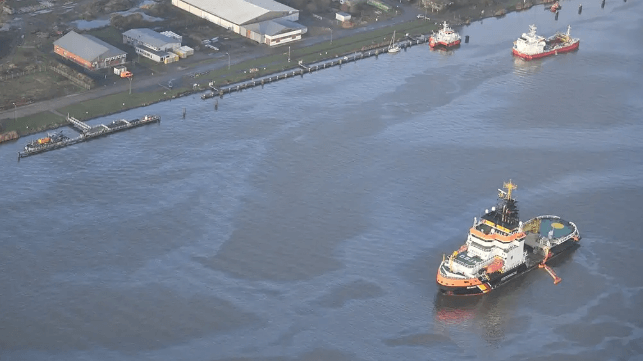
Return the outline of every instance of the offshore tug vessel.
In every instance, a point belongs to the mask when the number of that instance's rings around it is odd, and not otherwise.
[[[429,39],[429,44],[430,48],[443,47],[448,49],[454,47],[459,46],[461,42],[461,36],[449,26],[445,20],[443,26],[438,32],[431,35]]]
[[[517,186],[510,181],[503,184],[505,191],[499,189],[498,204],[485,212],[480,220],[474,218],[473,226],[470,228],[466,243],[448,257],[444,256],[437,273],[437,283],[442,294],[457,296],[485,294],[535,268],[543,268],[553,277],[555,285],[561,280],[546,263],[550,260],[565,252],[579,247],[580,235],[575,224],[564,220],[557,216],[549,215],[538,216],[524,223],[519,220],[517,202],[512,196],[512,192]]]

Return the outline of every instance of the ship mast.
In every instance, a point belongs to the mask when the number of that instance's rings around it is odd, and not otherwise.
[[[494,214],[494,218],[503,223],[506,227],[511,229],[519,224],[518,214],[518,210],[516,206],[516,201],[512,197],[512,191],[518,187],[511,180],[508,182],[504,182],[502,187],[506,189],[506,191],[499,189],[498,199],[502,200],[499,204],[500,208],[498,212]]]
[[[508,182],[504,182],[503,184],[503,188],[507,189],[506,196],[505,194],[505,199],[510,200],[512,199],[511,196],[512,191],[517,188],[517,185],[513,184],[511,180]]]

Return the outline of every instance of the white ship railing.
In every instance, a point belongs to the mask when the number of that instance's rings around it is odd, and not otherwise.
[[[577,237],[579,237],[579,232],[577,227],[574,222],[568,221],[567,222],[573,226],[573,232],[566,236],[556,241],[556,244],[561,244],[570,239]],[[542,215],[534,218],[532,219],[561,219],[561,217],[553,215]]]

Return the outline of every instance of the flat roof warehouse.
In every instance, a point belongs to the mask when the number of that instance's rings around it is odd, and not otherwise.
[[[301,39],[302,34],[307,33],[307,28],[303,25],[296,23],[299,18],[299,10],[290,7],[273,0],[172,0],[172,4],[186,11],[245,37],[263,44],[267,44],[271,46],[280,45]]]
[[[188,0],[183,2],[236,24],[241,25],[251,22],[255,22],[268,19],[258,19],[261,17],[275,12],[292,14],[290,13],[299,11],[288,6],[272,0],[193,0]]]

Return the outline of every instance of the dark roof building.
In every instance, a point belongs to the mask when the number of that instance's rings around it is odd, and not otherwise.
[[[54,42],[54,52],[59,55],[65,58],[73,61],[88,69],[94,70],[119,65],[125,63],[127,53],[93,36],[79,34],[73,31],[71,31]]]

